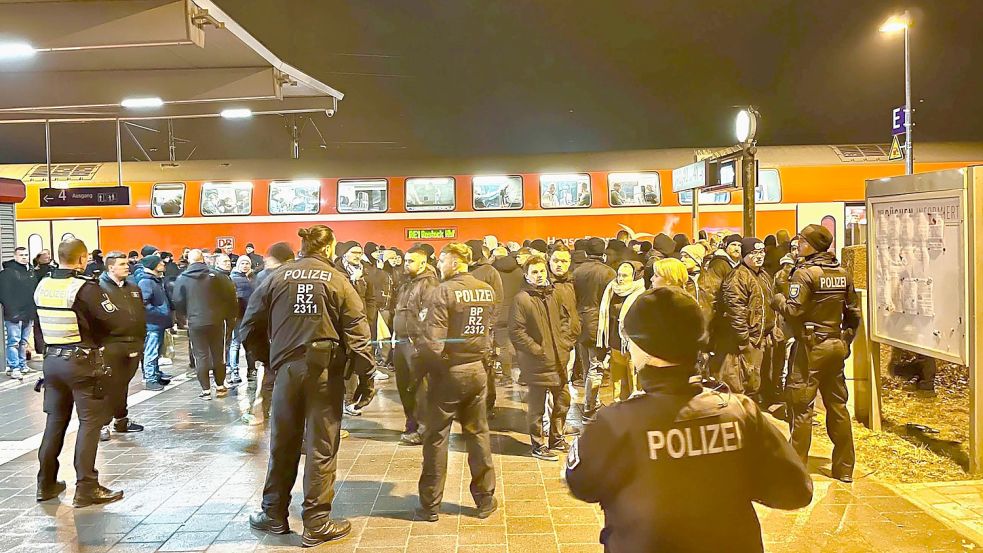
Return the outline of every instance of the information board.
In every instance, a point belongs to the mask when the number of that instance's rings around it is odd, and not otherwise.
[[[871,331],[873,339],[931,356],[965,365],[968,361],[967,340],[968,323],[964,191],[956,189],[901,194],[868,198],[869,208],[867,216],[871,267],[869,280],[872,322]]]
[[[115,186],[113,187],[90,187],[68,188],[40,188],[39,197],[41,207],[90,206],[125,206],[130,204],[129,188],[124,186]]]
[[[405,228],[405,235],[407,240],[453,240],[457,238],[457,229],[454,227],[447,227],[443,228]]]

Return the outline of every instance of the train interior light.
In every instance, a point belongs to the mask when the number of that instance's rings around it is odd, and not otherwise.
[[[6,60],[13,59],[21,59],[31,57],[36,53],[36,49],[26,42],[6,42],[4,43],[0,43],[0,59]]]

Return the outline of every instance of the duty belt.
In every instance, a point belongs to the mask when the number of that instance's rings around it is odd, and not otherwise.
[[[67,346],[50,346],[46,347],[45,354],[47,356],[54,356],[68,358],[77,353],[87,356],[92,352],[95,351],[94,348],[90,348],[74,345]]]

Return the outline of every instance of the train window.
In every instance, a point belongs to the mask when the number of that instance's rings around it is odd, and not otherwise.
[[[251,206],[253,183],[248,181],[240,181],[236,182],[202,182],[200,207],[202,216],[231,216],[250,215],[252,210]]]
[[[776,169],[759,169],[758,174],[758,180],[755,192],[755,198],[757,203],[780,203],[782,198],[782,192],[779,171]]]
[[[320,180],[274,181],[270,183],[269,192],[269,211],[271,215],[286,214],[315,214],[319,212],[320,198]]]
[[[338,180],[338,187],[337,210],[342,213],[373,212],[384,212],[388,210],[388,181],[384,179],[368,179],[364,180]]]
[[[731,192],[713,192],[707,193],[701,192],[699,198],[700,205],[710,205],[729,204],[731,199]],[[680,205],[692,205],[692,190],[687,191],[679,192],[678,195]]]
[[[436,178],[408,178],[405,182],[405,205],[407,211],[452,211],[456,206],[455,179],[451,177],[438,177]]]
[[[555,208],[567,208],[590,207],[592,202],[590,179],[589,174],[545,174],[540,176],[540,204],[542,208],[550,209]]]
[[[153,185],[151,204],[151,213],[152,217],[182,217],[184,212],[185,192],[185,183],[158,183]]]
[[[40,234],[35,233],[28,236],[28,250],[30,259],[34,259],[44,248],[44,241]]]
[[[661,203],[660,175],[655,172],[639,172],[637,173],[609,173],[608,178],[608,186],[609,202],[612,207],[625,206],[655,206]]]
[[[866,228],[867,224],[866,211],[866,207],[863,203],[858,205],[845,205],[845,246],[859,245],[866,243]]]
[[[473,209],[478,210],[500,210],[521,209],[523,205],[523,197],[522,178],[518,176],[476,176],[472,178],[473,200]]]

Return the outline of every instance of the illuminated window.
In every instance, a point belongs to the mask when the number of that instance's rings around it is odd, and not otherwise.
[[[779,171],[776,169],[759,169],[758,174],[758,180],[755,192],[756,203],[780,203],[782,198],[782,192]]]
[[[522,178],[518,176],[476,176],[472,178],[473,206],[474,210],[504,210],[521,209],[523,205],[523,195]]]
[[[364,180],[339,180],[338,185],[337,209],[340,213],[385,212],[388,208],[388,181],[384,179],[366,179]]]
[[[705,193],[701,192],[699,198],[700,205],[710,205],[729,204],[731,199],[731,192],[717,192]],[[682,205],[692,205],[692,190],[678,192],[679,202]]]
[[[269,194],[269,211],[271,215],[286,214],[315,214],[319,212],[320,200],[320,180],[296,180],[294,181],[274,181],[270,183]]]
[[[153,217],[182,217],[184,212],[185,192],[186,187],[184,183],[158,183],[153,186],[151,204],[151,213]]]
[[[591,207],[592,199],[590,181],[590,176],[586,174],[545,174],[540,176],[540,206],[547,209],[560,208],[576,208]]]
[[[452,211],[456,205],[455,179],[451,177],[438,177],[436,178],[408,178],[405,182],[405,203],[407,211]]]
[[[609,173],[608,178],[608,185],[609,203],[612,207],[629,206],[655,206],[661,204],[661,191],[659,174],[655,172],[640,172],[636,173]]]
[[[251,214],[252,207],[251,203],[253,186],[252,182],[245,181],[237,182],[206,182],[202,184],[200,208],[202,216],[239,216]]]

